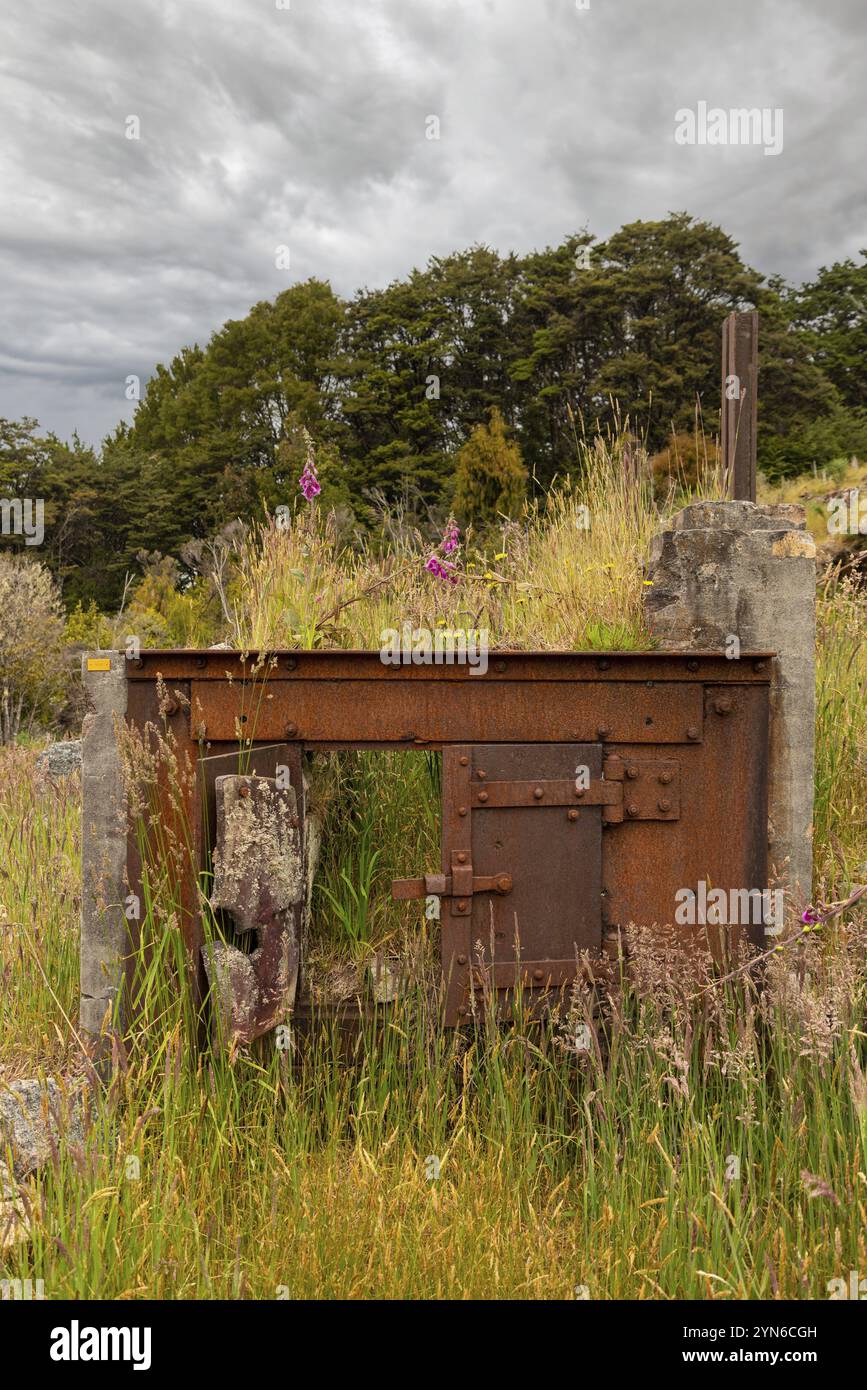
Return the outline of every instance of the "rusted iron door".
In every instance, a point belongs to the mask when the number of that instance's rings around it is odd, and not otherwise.
[[[454,1026],[495,1001],[500,1018],[510,1013],[513,992],[518,985],[526,1001],[562,992],[588,962],[602,958],[604,929],[611,919],[603,873],[603,846],[612,842],[602,831],[654,820],[676,831],[680,813],[680,762],[671,756],[647,756],[647,749],[626,761],[599,743],[459,745],[443,751],[442,874],[394,884],[395,897],[441,896],[441,941],[447,1023]],[[676,854],[678,839],[669,833],[671,853]],[[642,866],[632,863],[632,876],[642,876]],[[628,839],[618,847],[629,857]]]
[[[469,1014],[473,993],[499,998],[501,1015],[508,1007],[506,995],[520,979],[525,990],[552,989],[574,977],[577,953],[601,951],[602,755],[601,744],[479,745],[445,749],[443,756],[443,874],[452,876],[452,894],[443,900],[441,920],[443,969],[446,983],[446,1022],[456,1024]],[[494,878],[494,892],[483,887],[487,878]]]

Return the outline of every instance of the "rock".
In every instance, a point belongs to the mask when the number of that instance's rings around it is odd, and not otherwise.
[[[373,997],[376,1003],[390,1003],[401,997],[406,991],[408,983],[407,972],[402,961],[383,952],[373,954],[368,966],[370,984]]]
[[[53,743],[38,756],[37,765],[51,777],[58,777],[65,776],[80,769],[82,754],[82,740],[67,740]]]
[[[64,1092],[55,1080],[49,1078],[44,1081],[26,1080],[11,1082],[0,1089],[0,1163],[7,1164],[7,1150],[11,1149],[11,1176],[17,1181],[42,1167],[51,1157],[61,1141],[79,1143],[83,1142],[84,1098],[82,1091]]]
[[[0,1201],[0,1252],[10,1250],[16,1245],[30,1239],[30,1225],[24,1205],[18,1197],[12,1199]]]
[[[16,1081],[0,1088],[0,1251],[9,1249],[30,1237],[30,1223],[26,1208],[18,1192],[18,1183],[44,1165],[62,1143],[82,1143],[85,1106],[84,1094],[80,1089],[65,1093],[54,1079],[49,1078],[45,1081],[33,1080]],[[11,1150],[11,1169],[7,1161]]]

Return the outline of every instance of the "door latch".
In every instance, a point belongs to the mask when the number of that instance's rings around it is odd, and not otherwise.
[[[451,874],[426,874],[420,878],[396,880],[392,882],[392,897],[396,900],[422,899],[431,896],[452,898],[452,912],[456,915],[470,915],[473,895],[482,892],[490,892],[505,895],[512,891],[513,883],[511,875],[504,873],[493,875],[474,875],[471,861],[467,852],[452,852]]]

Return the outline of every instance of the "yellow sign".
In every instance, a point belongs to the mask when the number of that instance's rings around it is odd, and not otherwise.
[[[87,671],[110,671],[111,667],[111,662],[110,658],[87,658]]]

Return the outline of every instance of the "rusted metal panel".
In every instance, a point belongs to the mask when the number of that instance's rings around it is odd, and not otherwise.
[[[600,780],[602,769],[601,744],[479,745],[446,749],[444,753],[443,800],[443,869],[464,854],[475,875],[509,874],[513,887],[508,895],[485,893],[449,900],[449,909],[442,913],[442,954],[446,993],[446,1023],[454,1025],[471,1016],[471,999],[492,967],[491,987],[499,993],[515,986],[524,961],[533,962],[527,985],[531,989],[544,989],[574,975],[580,951],[601,952],[601,860],[602,832],[601,805],[491,804],[478,801],[479,793],[491,784],[543,780],[574,783],[579,768],[588,768],[591,779]]]
[[[768,694],[762,687],[708,687],[702,744],[679,748],[680,820],[675,827],[660,821],[626,822],[606,828],[603,849],[604,915],[607,926],[677,924],[678,894],[687,889],[697,891],[700,883],[726,891],[765,888],[767,874]],[[758,942],[765,940],[762,923],[734,924],[724,929],[698,922],[678,928],[684,942],[709,946],[722,960],[743,935]],[[635,746],[612,750],[623,764],[646,753],[646,749]]]
[[[757,311],[732,312],[724,321],[722,337],[721,438],[721,454],[727,472],[730,494],[735,500],[756,501],[758,366],[758,332],[759,316]]]
[[[542,689],[532,681],[449,680],[435,677],[406,683],[350,678],[338,682],[304,681],[270,683],[264,690],[239,682],[193,681],[190,716],[192,733],[209,741],[298,739],[308,746],[344,740],[350,722],[354,740],[376,744],[400,743],[421,746],[490,740],[501,742],[543,742],[607,740],[655,744],[678,744],[701,739],[703,689],[699,682],[616,683],[608,681],[550,682]]]

